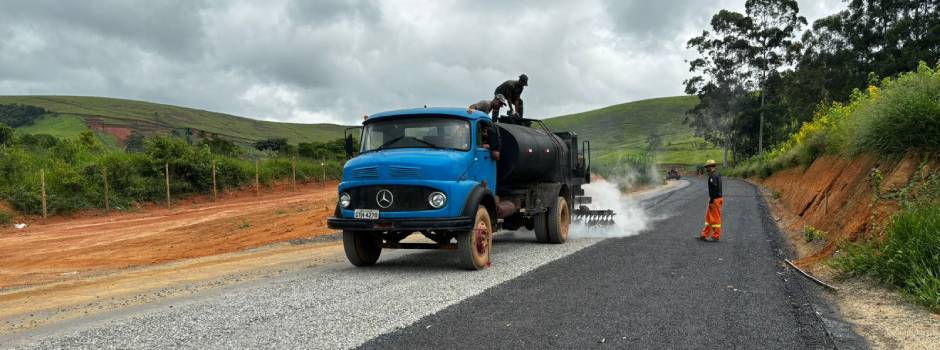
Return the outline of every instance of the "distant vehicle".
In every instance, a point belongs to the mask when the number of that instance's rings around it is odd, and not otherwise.
[[[667,173],[666,179],[669,180],[673,179],[675,180],[679,180],[681,177],[677,169],[673,168],[671,168]]]
[[[590,204],[590,197],[585,197],[581,186],[590,182],[590,142],[579,143],[576,134],[568,132],[553,133],[538,119],[511,120],[502,118],[496,124],[484,113],[463,108],[419,108],[378,113],[363,121],[358,155],[352,148],[352,142],[347,142],[347,153],[354,156],[344,165],[342,181],[338,188],[338,201],[333,217],[328,219],[328,227],[342,231],[346,257],[355,266],[375,265],[383,248],[402,249],[441,249],[456,250],[462,266],[472,270],[484,268],[489,264],[492,234],[501,228],[512,230],[524,227],[534,230],[538,242],[565,243],[570,222],[580,216],[596,223],[605,223],[614,216],[611,210],[590,210],[583,204]],[[401,242],[416,231],[435,243]],[[497,135],[501,139],[498,160],[490,146]]]

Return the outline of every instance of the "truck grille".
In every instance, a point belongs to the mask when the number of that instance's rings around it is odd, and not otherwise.
[[[409,167],[393,166],[390,169],[390,176],[397,178],[420,178],[420,168]]]
[[[362,168],[353,169],[350,173],[351,177],[361,179],[374,179],[378,178],[378,167],[366,167]]]
[[[350,195],[351,199],[350,209],[375,209],[383,211],[409,211],[428,210],[432,209],[428,203],[428,196],[436,190],[428,187],[414,186],[388,185],[390,186],[367,186],[352,188],[347,191]],[[387,208],[383,208],[379,206],[376,200],[377,195],[380,190],[389,190],[393,196],[393,203]]]

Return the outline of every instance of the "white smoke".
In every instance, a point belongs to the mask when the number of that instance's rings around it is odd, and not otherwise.
[[[606,226],[588,226],[582,223],[572,223],[569,230],[569,238],[575,239],[580,238],[599,238],[622,237],[635,235],[646,229],[652,220],[636,199],[623,194],[619,188],[617,182],[611,182],[598,178],[587,184],[582,186],[586,196],[592,197],[592,203],[587,206],[594,210],[612,209],[615,213],[614,220],[615,224]]]

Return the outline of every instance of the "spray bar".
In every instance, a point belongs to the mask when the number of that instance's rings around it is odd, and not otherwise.
[[[592,210],[583,205],[573,211],[572,219],[576,222],[581,222],[588,226],[594,226],[596,225],[605,226],[614,224],[614,217],[615,213],[611,210]]]

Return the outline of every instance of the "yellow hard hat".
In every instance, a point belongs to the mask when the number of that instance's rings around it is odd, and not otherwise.
[[[706,161],[705,166],[705,167],[712,166],[717,166],[716,160],[710,159]]]

